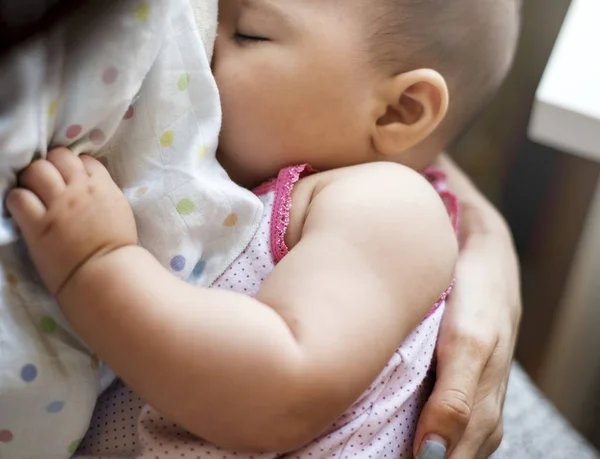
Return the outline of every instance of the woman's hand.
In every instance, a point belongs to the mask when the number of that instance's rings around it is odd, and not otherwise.
[[[461,251],[456,270],[456,284],[447,306],[440,332],[437,350],[436,382],[434,390],[421,415],[415,439],[415,450],[419,459],[486,459],[498,448],[503,436],[502,411],[521,312],[519,269],[509,230],[497,212],[449,160],[441,160],[440,165],[448,175],[450,188],[456,193],[461,204]]]

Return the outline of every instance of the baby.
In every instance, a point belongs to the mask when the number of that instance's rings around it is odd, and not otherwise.
[[[382,161],[393,161],[420,171],[465,127],[500,83],[510,63],[519,20],[516,0],[456,1],[442,10],[427,2],[361,1],[334,2],[285,0],[277,1],[222,1],[220,31],[213,68],[221,92],[224,118],[218,158],[233,179],[248,188],[277,177],[255,191],[266,205],[262,223],[249,247],[215,283],[220,289],[196,289],[175,277],[137,244],[137,232],[130,207],[98,161],[59,150],[23,173],[20,187],[8,196],[7,205],[24,236],[40,275],[81,337],[135,390],[160,411],[206,441],[232,450],[291,451],[313,456],[349,453],[379,457],[410,455],[412,428],[443,308],[443,296],[451,282],[457,248],[452,226],[436,190],[411,169]],[[200,441],[206,455],[218,449]],[[451,19],[468,24],[462,33]],[[401,428],[400,416],[409,424]]]

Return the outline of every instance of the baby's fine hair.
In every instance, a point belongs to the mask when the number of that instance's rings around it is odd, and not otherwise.
[[[372,47],[371,54],[378,65],[382,65],[391,73],[401,73],[420,68],[429,68],[437,71],[445,78],[450,94],[450,105],[448,115],[440,127],[439,134],[443,136],[445,144],[449,143],[467,129],[498,90],[512,63],[520,31],[522,0],[378,0],[376,32],[371,42]]]

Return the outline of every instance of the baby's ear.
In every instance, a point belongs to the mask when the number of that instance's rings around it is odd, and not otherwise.
[[[445,117],[448,109],[449,99],[448,88],[445,80],[437,71],[426,69],[421,69],[397,75],[383,83],[380,94],[380,111],[374,127],[373,143],[378,153],[384,156],[396,155],[414,147],[431,135]]]

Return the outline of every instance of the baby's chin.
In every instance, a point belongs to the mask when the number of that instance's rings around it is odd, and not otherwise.
[[[218,148],[216,154],[217,159],[222,167],[224,168],[231,180],[239,185],[249,189],[251,189],[261,184],[264,181],[255,176],[252,170],[244,165],[238,162],[233,155],[228,155],[227,152],[220,148]]]

